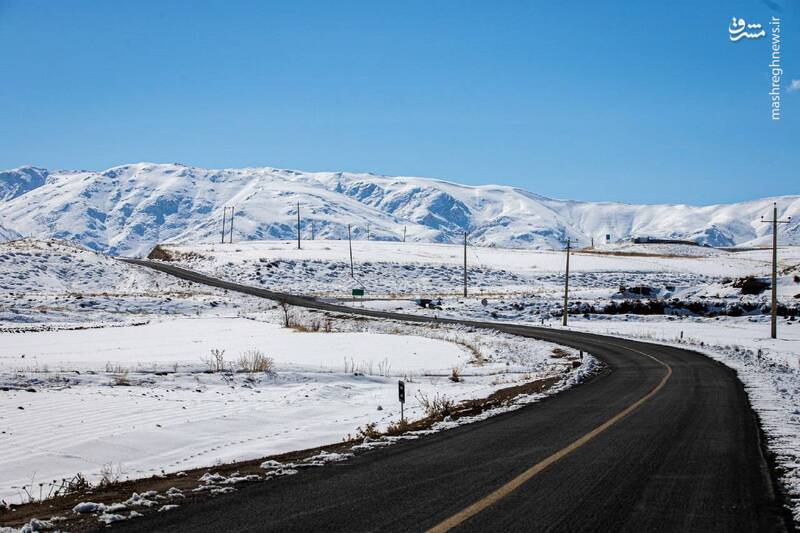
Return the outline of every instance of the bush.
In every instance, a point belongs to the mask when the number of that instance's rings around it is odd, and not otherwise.
[[[437,394],[433,397],[429,397],[420,391],[417,395],[417,399],[427,416],[434,418],[443,418],[450,415],[455,407],[455,402],[446,396]]]
[[[250,373],[265,373],[271,375],[275,375],[275,367],[274,360],[270,357],[267,356],[257,349],[250,349],[239,355],[238,365],[241,370]]]
[[[771,287],[771,284],[765,281],[759,279],[752,276],[738,279],[733,283],[733,287],[740,289],[741,294],[746,295],[756,295],[760,294]]]
[[[279,306],[284,314],[284,327],[289,328],[291,325],[290,307],[287,301],[283,300],[279,302]]]
[[[117,374],[112,377],[114,387],[115,386],[130,386],[131,384],[128,378],[128,372],[124,371],[123,373]]]
[[[552,352],[551,357],[556,358],[563,358],[567,357],[571,354],[570,353],[562,348],[557,347],[552,349]]]
[[[379,438],[381,436],[380,432],[376,429],[376,423],[372,422],[372,423],[367,424],[363,427],[357,427],[356,439],[362,439],[366,438],[375,439]]]
[[[221,372],[225,371],[225,361],[224,356],[225,350],[213,349],[211,351],[211,355],[200,359],[208,366],[209,371],[214,372]]]
[[[407,420],[403,419],[396,422],[390,423],[386,430],[386,435],[393,436],[403,434],[412,429],[412,426]]]
[[[451,371],[451,376],[450,374],[449,380],[453,382],[460,382],[462,379],[460,372],[460,368],[458,367],[453,367]]]
[[[101,468],[100,474],[101,478],[99,482],[99,487],[107,487],[119,483],[122,479],[125,473],[121,464],[119,464],[115,467],[112,463],[106,463]]]

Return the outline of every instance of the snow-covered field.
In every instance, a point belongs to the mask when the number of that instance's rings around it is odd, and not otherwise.
[[[229,244],[164,245],[161,249],[185,266],[231,280],[286,291],[337,297],[348,296],[354,287],[365,286],[367,297],[431,297],[460,294],[463,286],[463,248],[457,245],[368,241],[352,241],[355,279],[350,276],[348,241],[302,241],[300,251],[292,241],[253,241]],[[771,258],[769,250],[734,252],[692,246],[654,245],[601,246],[592,251],[574,251],[570,261],[570,284],[574,300],[608,299],[618,292],[620,286],[651,286],[659,291],[659,296],[673,298],[740,297],[739,291],[722,282],[745,276],[768,276]],[[474,247],[469,245],[467,252],[469,285],[472,294],[527,294],[540,299],[558,299],[562,295],[565,260],[564,252]],[[800,285],[793,277],[800,274],[800,247],[787,247],[780,250],[781,274],[779,293],[780,301],[791,302],[800,291]],[[633,250],[641,256],[622,255]]]
[[[551,358],[553,345],[496,334],[486,334],[452,328],[435,328],[388,323],[339,320],[332,327],[345,332],[299,332],[276,325],[276,311],[253,317],[164,319],[142,326],[48,332],[0,333],[0,431],[0,499],[15,501],[27,499],[23,485],[37,497],[40,482],[46,495],[51,482],[80,473],[97,482],[104,468],[121,469],[125,477],[133,478],[258,457],[337,442],[371,422],[382,428],[399,418],[397,379],[408,380],[406,416],[413,419],[424,415],[418,395],[444,395],[454,400],[484,397],[502,386],[550,376],[567,377],[576,371],[562,359]],[[275,375],[244,372],[237,368],[237,357],[254,348],[275,360]],[[210,373],[205,362],[214,349],[224,350],[225,368],[233,371]],[[298,312],[297,321],[308,324],[316,314]],[[449,379],[454,367],[460,370],[462,381],[455,382]],[[478,350],[479,358],[462,342]]]
[[[39,329],[58,329],[104,325],[140,324],[155,316],[173,315],[182,316],[205,316],[228,315],[242,309],[253,311],[273,305],[262,300],[241,295],[232,303],[222,291],[190,283],[149,269],[134,267],[104,255],[60,241],[41,241],[25,239],[0,244],[0,330]]]
[[[322,314],[292,309],[295,323],[318,332],[305,333],[277,326],[283,318],[274,303],[193,284],[63,243],[22,240],[0,244],[0,387],[0,441],[0,471],[0,498],[18,502],[22,485],[34,488],[82,472],[96,481],[104,468],[121,468],[129,478],[260,456],[338,441],[373,421],[380,429],[398,417],[396,379],[408,378],[407,413],[412,418],[422,414],[418,395],[444,394],[456,400],[483,397],[505,385],[552,375],[562,376],[564,384],[581,371],[550,357],[554,346],[459,329],[412,326],[381,321],[337,320],[326,334]],[[554,315],[563,293],[564,252],[468,247],[470,298],[461,298],[463,248],[457,245],[363,241],[353,241],[356,282],[350,276],[348,242],[318,240],[301,243],[275,241],[163,246],[179,264],[226,279],[291,292],[346,299],[353,287],[366,286],[368,298],[350,304],[410,312],[558,326]],[[800,510],[800,360],[800,321],[782,317],[777,341],[768,339],[768,317],[759,309],[740,317],[605,315],[574,316],[569,327],[686,345],[706,352],[739,371],[791,489],[796,516]],[[750,275],[765,280],[769,273],[769,250],[733,252],[691,246],[618,244],[574,252],[571,260],[570,301],[595,304],[637,297],[619,292],[620,285],[657,288],[653,298],[764,304],[770,294],[743,295],[730,281]],[[800,247],[781,248],[779,295],[784,306],[798,305]],[[235,372],[240,354],[255,348],[275,360],[276,374]],[[227,372],[208,373],[211,350],[224,350]],[[412,298],[442,296],[442,309],[421,309]],[[449,381],[453,366],[459,368],[464,381]]]
[[[284,452],[338,441],[373,422],[379,429],[398,419],[397,379],[408,379],[406,413],[411,419],[423,416],[418,395],[444,395],[454,400],[484,397],[501,387],[551,376],[567,379],[581,370],[551,356],[552,344],[524,342],[507,335],[340,319],[328,325],[322,314],[292,309],[292,322],[318,332],[305,333],[277,326],[284,318],[273,302],[196,285],[141,267],[133,266],[63,242],[24,240],[0,244],[0,453],[0,499],[16,503],[49,491],[53,483],[81,472],[94,482],[109,470],[132,478]],[[274,361],[274,373],[241,372],[238,359],[250,350],[258,350]],[[225,372],[209,372],[213,351],[223,351]],[[448,379],[455,367],[464,378],[457,383]]]
[[[769,339],[769,316],[762,311],[770,293],[744,294],[730,280],[751,276],[768,281],[771,265],[771,250],[755,250],[734,252],[693,246],[616,244],[575,252],[571,258],[570,303],[599,304],[631,298],[683,299],[692,302],[721,305],[755,304],[757,308],[741,317],[723,316],[710,318],[689,312],[669,316],[578,314],[571,319],[571,327],[662,342],[679,343],[702,351],[736,369],[747,388],[751,403],[761,419],[770,446],[784,471],[783,482],[790,492],[795,515],[800,517],[800,323],[794,316],[779,319],[779,339]],[[458,297],[462,282],[463,248],[456,245],[355,241],[353,245],[356,276],[372,298],[349,304],[377,309],[446,316],[509,321],[559,327],[559,320],[553,314],[563,296],[564,254],[556,252],[469,247],[468,257],[471,298]],[[303,242],[299,251],[294,242],[269,242],[167,246],[163,248],[186,266],[232,280],[276,289],[345,298],[354,284],[349,275],[348,243],[344,241]],[[786,306],[797,308],[800,300],[800,247],[785,247],[780,250],[778,298]],[[658,291],[648,298],[619,292],[619,285],[655,287]],[[414,297],[441,297],[441,309],[422,309],[413,301]]]

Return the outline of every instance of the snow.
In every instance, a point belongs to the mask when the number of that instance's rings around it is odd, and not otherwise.
[[[5,227],[0,224],[0,243],[18,239],[22,236],[14,230]]]
[[[461,293],[463,281],[463,246],[446,244],[358,241],[353,243],[355,281],[350,276],[348,241],[304,241],[299,251],[294,242],[258,241],[228,244],[163,245],[163,249],[184,266],[216,276],[252,285],[298,293],[340,297],[349,296],[353,287],[365,286],[367,297],[438,296]],[[678,290],[671,297],[695,297],[720,293],[721,287],[714,285],[726,278],[736,278],[750,275],[768,276],[771,266],[771,251],[732,252],[688,246],[641,245],[647,253],[642,256],[612,255],[619,249],[573,252],[570,261],[571,285],[576,300],[609,299],[622,285],[675,286]],[[467,252],[470,291],[490,295],[501,294],[533,294],[546,298],[557,298],[563,291],[565,253],[552,251],[493,248],[469,246]],[[800,288],[792,276],[800,274],[800,247],[786,247],[780,250],[781,282],[778,294],[782,301],[791,301]],[[706,250],[704,254],[690,255],[683,253],[687,250]],[[669,252],[681,255],[664,255]]]
[[[45,184],[49,173],[46,169],[27,166],[0,172],[0,202],[11,200],[24,194]]]
[[[297,331],[277,326],[283,318],[273,302],[200,286],[63,242],[24,240],[0,244],[0,455],[0,500],[21,501],[21,489],[82,473],[95,483],[109,467],[130,479],[263,456],[340,441],[371,422],[383,428],[398,418],[397,379],[407,379],[407,417],[422,417],[418,394],[444,394],[455,400],[488,396],[495,389],[555,374],[563,378],[556,391],[579,382],[593,368],[591,359],[575,370],[550,357],[552,345],[495,333],[350,319],[335,319],[331,333]],[[564,252],[468,247],[470,298],[461,298],[463,248],[457,244],[358,240],[353,243],[356,281],[350,278],[348,242],[332,240],[301,243],[276,241],[163,246],[184,266],[243,283],[345,301],[350,305],[418,313],[554,325],[562,296]],[[794,513],[800,512],[800,413],[799,322],[781,319],[778,340],[768,340],[768,319],[760,309],[744,317],[592,315],[589,321],[573,316],[570,327],[684,345],[703,351],[736,369],[764,426],[768,444],[785,470],[783,482],[792,493]],[[645,285],[658,289],[658,298],[679,298],[699,302],[766,302],[770,294],[743,295],[725,278],[768,277],[771,257],[769,250],[731,251],[681,245],[615,243],[573,253],[571,260],[570,301],[599,305],[624,298],[618,287]],[[276,374],[207,373],[211,349],[223,350],[229,369],[245,350],[258,349],[274,360]],[[779,296],[784,305],[797,305],[800,246],[781,248]],[[292,308],[292,319],[309,330],[325,319],[321,314]],[[412,298],[442,296],[442,310],[420,309]],[[362,283],[368,287],[365,301],[350,302],[350,289]],[[265,475],[291,474],[291,465],[265,464]],[[467,420],[440,422],[433,431],[492,416],[492,411]],[[234,475],[203,490],[231,491]],[[361,443],[363,449],[391,444],[397,437]],[[457,384],[447,379],[455,366],[465,379]],[[320,456],[313,459],[315,465],[346,458]],[[506,407],[512,410],[538,398],[533,396]]]
[[[230,315],[233,310],[266,308],[270,303],[252,297],[240,296],[235,303],[230,302],[223,291],[200,286],[145,268],[132,266],[104,255],[62,242],[25,239],[7,243],[0,243],[0,269],[3,273],[0,283],[0,330],[19,329],[57,329],[146,323],[151,317],[176,315],[191,316]]]
[[[74,506],[73,512],[79,514],[92,513],[105,510],[105,505],[92,502],[81,502]]]
[[[550,357],[553,346],[500,334],[488,334],[455,328],[430,328],[379,321],[339,320],[334,326],[342,332],[301,333],[276,326],[279,317],[274,310],[245,318],[182,318],[157,320],[143,326],[0,334],[0,471],[0,498],[13,502],[25,498],[21,487],[45,484],[81,473],[94,483],[109,466],[123,473],[123,478],[136,478],[302,449],[339,441],[373,421],[381,428],[398,419],[397,379],[407,379],[406,417],[417,418],[423,415],[416,395],[440,393],[456,400],[486,396],[498,388],[548,376],[571,376],[572,367]],[[230,365],[244,348],[259,348],[276,361],[276,375],[239,372],[208,373],[203,359],[212,347],[224,349]],[[453,367],[459,367],[464,380],[457,383],[447,379]],[[467,342],[486,357],[479,363],[472,352],[456,342]],[[294,318],[310,325],[316,313],[297,314]]]
[[[269,323],[237,318],[213,318],[157,320],[143,326],[25,333],[0,333],[0,372],[12,372],[21,368],[67,371],[102,371],[108,366],[156,371],[170,368],[176,364],[180,366],[199,366],[202,358],[209,355],[212,349],[224,349],[232,359],[249,348],[258,348],[274,359],[280,371],[341,371],[345,357],[352,357],[358,365],[375,367],[383,361],[393,373],[402,375],[423,367],[429,372],[448,373],[451,368],[466,362],[463,350],[456,345],[425,338],[367,333],[332,333],[304,334]]]
[[[475,243],[490,246],[558,249],[568,237],[583,246],[593,239],[600,244],[608,233],[614,242],[637,236],[687,239],[718,246],[768,244],[770,228],[759,217],[771,215],[772,202],[778,202],[780,217],[793,216],[793,222],[781,228],[781,242],[800,244],[800,196],[785,196],[732,204],[697,207],[684,205],[635,205],[609,202],[597,203],[549,199],[518,188],[496,185],[468,186],[433,179],[336,172],[305,172],[272,168],[210,169],[174,164],[137,163],[119,166],[103,171],[54,171],[25,167],[0,173],[0,224],[25,235],[73,240],[89,248],[114,254],[142,256],[159,242],[212,242],[220,239],[223,206],[235,206],[234,240],[290,239],[296,234],[296,202],[301,204],[301,234],[308,237],[343,239],[350,224],[356,239],[401,240],[405,229],[409,241],[458,242],[467,230]]]

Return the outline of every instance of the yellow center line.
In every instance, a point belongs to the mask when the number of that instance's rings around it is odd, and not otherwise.
[[[550,466],[584,445],[634,411],[661,390],[672,375],[672,367],[655,357],[640,351],[613,343],[602,343],[608,344],[644,355],[665,367],[667,371],[661,380],[650,392],[608,420],[565,447],[532,466],[499,488],[428,530],[428,533],[440,533],[448,531],[464,522],[510,494],[526,482]]]

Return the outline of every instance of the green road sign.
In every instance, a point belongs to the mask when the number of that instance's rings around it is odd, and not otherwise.
[[[352,289],[352,296],[364,296],[364,289],[356,288],[357,289]]]

